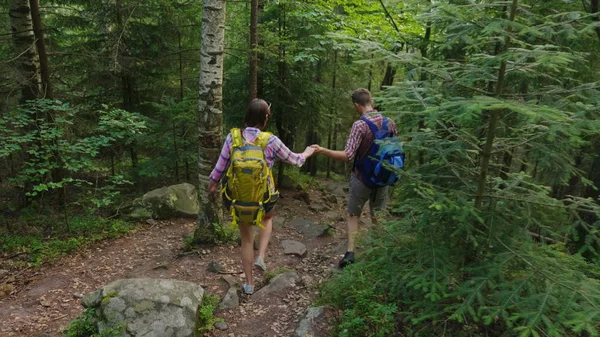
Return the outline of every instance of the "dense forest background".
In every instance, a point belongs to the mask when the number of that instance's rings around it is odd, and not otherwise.
[[[374,91],[377,108],[396,120],[409,157],[387,221],[367,236],[362,260],[326,286],[323,301],[345,310],[338,333],[343,336],[597,336],[600,325],[600,209],[598,203],[600,180],[600,21],[598,0],[422,1],[317,1],[233,1],[226,4],[223,88],[223,132],[241,123],[247,102],[254,94],[272,103],[274,120],[269,127],[289,146],[296,149],[315,143],[340,150],[355,117],[348,95],[359,86]],[[0,2],[0,129],[0,241],[5,257],[28,250],[31,264],[76,249],[92,237],[101,238],[126,231],[127,224],[119,219],[133,198],[155,187],[186,181],[198,185],[199,130],[203,130],[198,112],[202,11],[202,1],[168,0],[62,1],[12,0]],[[351,167],[319,158],[306,165],[304,172],[313,176],[344,177]],[[256,5],[258,23],[255,44],[250,39],[251,5]],[[281,184],[284,174],[299,175],[293,169],[277,170]]]

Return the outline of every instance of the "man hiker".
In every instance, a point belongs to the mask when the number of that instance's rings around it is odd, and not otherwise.
[[[388,194],[388,186],[373,188],[372,184],[367,185],[365,170],[361,170],[361,162],[366,160],[374,143],[376,130],[388,131],[387,136],[397,136],[396,126],[393,121],[383,116],[372,107],[373,103],[370,92],[366,89],[361,88],[354,91],[351,97],[354,107],[361,118],[353,123],[344,151],[335,151],[315,145],[315,153],[324,155],[334,160],[346,162],[355,161],[351,175],[347,210],[348,216],[347,222],[348,244],[347,252],[338,265],[342,268],[355,262],[354,252],[355,248],[355,239],[358,232],[358,222],[364,205],[369,199],[372,222],[376,225],[375,211],[384,210],[386,206]],[[403,166],[403,153],[401,167]]]

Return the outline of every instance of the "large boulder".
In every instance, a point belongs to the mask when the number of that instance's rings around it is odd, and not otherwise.
[[[293,271],[280,274],[274,277],[267,285],[256,292],[252,297],[254,299],[260,299],[272,295],[272,294],[282,292],[283,290],[287,290],[299,284],[301,280],[299,276],[296,272]]]
[[[306,246],[302,243],[297,241],[291,240],[282,240],[281,242],[281,246],[282,246],[284,250],[284,254],[289,255],[296,255],[302,257],[306,256],[307,252],[307,250]]]
[[[314,239],[318,237],[327,236],[330,226],[322,224],[315,224],[308,220],[301,218],[296,218],[291,221],[289,225],[291,227],[302,234],[305,238]]]
[[[197,311],[202,302],[204,291],[200,285],[184,281],[157,279],[123,279],[112,282],[101,289],[87,295],[82,300],[83,307],[94,308],[96,312],[99,332],[117,329],[122,337],[139,337],[143,336],[162,337],[193,337],[196,326]]]
[[[238,292],[242,291],[241,290],[240,282],[233,277],[229,275],[221,276],[221,280],[225,281],[229,286],[229,288],[219,306],[219,309],[234,309],[239,307],[240,301]]]
[[[195,186],[188,183],[184,183],[176,185],[168,186],[153,190],[145,194],[140,198],[133,201],[133,210],[129,217],[143,220],[149,217],[157,219],[167,219],[175,217],[185,217],[196,218],[200,210],[199,200]]]

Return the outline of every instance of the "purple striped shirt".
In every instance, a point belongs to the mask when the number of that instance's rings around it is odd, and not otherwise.
[[[273,135],[268,140],[264,153],[269,168],[273,168],[276,158],[295,166],[299,167],[303,165],[306,159],[303,154],[292,152],[277,136]],[[217,163],[210,175],[209,178],[212,183],[216,183],[220,181],[224,173],[227,169],[230,163],[230,157],[232,142],[232,138],[231,133],[227,136]],[[242,135],[245,140],[253,143],[260,133],[261,131],[256,128],[249,127],[242,130]]]

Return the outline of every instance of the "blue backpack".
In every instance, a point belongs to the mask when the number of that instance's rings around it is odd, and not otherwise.
[[[399,138],[395,137],[389,128],[389,118],[383,117],[381,130],[365,116],[360,119],[365,122],[369,127],[374,136],[374,141],[366,155],[362,158],[356,158],[354,166],[360,173],[363,183],[368,187],[372,189],[378,188],[390,185],[399,180],[398,170],[404,167],[405,155],[401,144]]]

